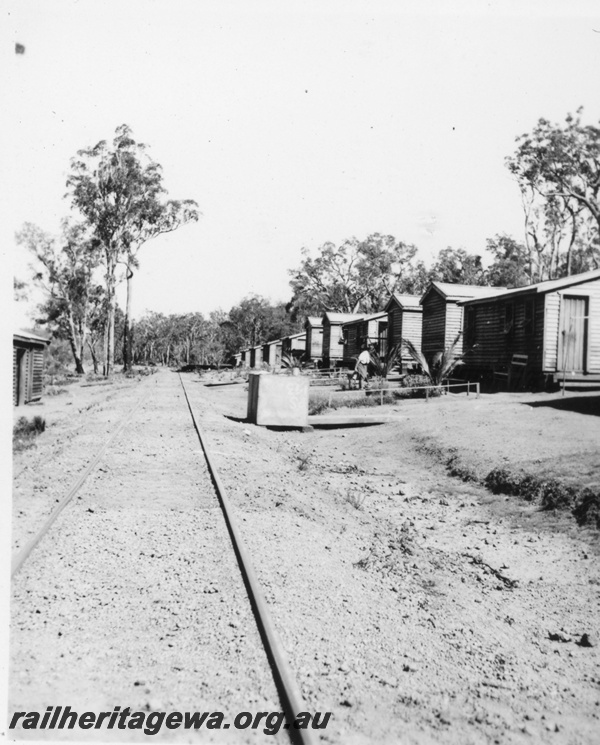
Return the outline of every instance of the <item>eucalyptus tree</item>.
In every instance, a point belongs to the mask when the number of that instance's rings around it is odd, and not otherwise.
[[[372,312],[378,310],[393,291],[411,291],[420,282],[419,278],[424,268],[422,263],[414,264],[417,248],[413,245],[398,241],[393,236],[374,233],[361,240],[353,237],[337,245],[328,241],[318,248],[315,256],[306,248],[302,250],[302,261],[298,268],[290,271],[293,296],[290,307],[294,317],[300,312],[305,314],[318,313],[328,310],[343,312]]]
[[[40,309],[43,315],[41,322],[54,324],[60,336],[68,340],[74,358],[76,373],[84,373],[83,359],[85,346],[88,339],[92,309],[101,299],[101,291],[94,279],[94,274],[99,262],[99,255],[96,244],[84,225],[63,221],[61,238],[57,238],[31,223],[26,223],[16,236],[17,243],[24,246],[33,257],[33,282],[48,294]]]
[[[521,192],[525,218],[525,236],[532,261],[537,262],[537,280],[572,273],[572,259],[582,228],[592,223],[596,239],[600,233],[600,126],[582,124],[582,107],[574,115],[568,114],[563,124],[555,124],[541,117],[532,132],[518,136],[516,152],[506,160],[507,166],[517,180]]]
[[[123,265],[129,290],[126,311],[124,354],[124,370],[131,367],[130,341],[131,337],[131,281],[134,269],[138,267],[138,252],[146,242],[162,234],[174,231],[186,223],[197,220],[199,215],[197,203],[192,200],[166,200],[161,166],[147,155],[147,146],[134,140],[130,127],[124,124],[117,128],[111,145],[103,140],[90,148],[80,150],[72,161],[67,183],[72,204],[82,214],[102,250],[105,273],[107,309],[105,344],[106,375],[110,374],[114,368],[115,320],[115,295],[118,266]]]

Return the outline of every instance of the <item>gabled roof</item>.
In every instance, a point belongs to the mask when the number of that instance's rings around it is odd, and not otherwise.
[[[313,316],[308,316],[305,322],[305,326],[309,325],[313,327],[321,327],[322,325],[322,319],[321,317]]]
[[[525,295],[542,294],[549,292],[553,292],[587,282],[600,279],[600,269],[553,280],[549,280],[534,284],[512,289],[506,290],[501,294],[503,300]],[[466,300],[460,304],[484,302],[494,300],[498,297],[498,293],[488,293],[487,295]]]
[[[427,296],[433,291],[438,292],[445,300],[453,302],[467,301],[475,298],[486,297],[492,297],[506,292],[508,288],[502,287],[498,287],[494,288],[487,286],[470,285],[447,283],[435,281],[431,281],[429,286],[420,300],[421,306]]]
[[[389,310],[390,305],[395,301],[402,309],[421,310],[420,302],[421,298],[419,295],[414,295],[397,293],[393,293],[389,299],[385,306],[385,311]]]
[[[304,332],[301,332],[294,334],[284,337],[284,339],[295,339],[306,338],[306,333]]]
[[[346,313],[338,313],[327,311],[323,315],[323,320],[327,319],[329,323],[343,323],[365,317],[364,314]]]
[[[373,314],[362,316],[342,324],[343,327],[350,325],[354,323],[358,323],[367,322],[378,318],[387,317],[387,311],[381,311]]]
[[[13,340],[26,341],[41,342],[46,344],[50,344],[51,340],[50,338],[26,331],[18,330],[13,333]]]

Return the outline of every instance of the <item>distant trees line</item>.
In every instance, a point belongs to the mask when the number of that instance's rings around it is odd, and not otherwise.
[[[84,355],[90,357],[95,370],[110,374],[116,359],[128,370],[133,362],[142,364],[223,363],[238,350],[297,332],[305,315],[319,315],[325,310],[368,312],[379,310],[391,292],[421,294],[431,279],[453,283],[516,287],[600,268],[600,127],[581,124],[582,109],[558,125],[541,118],[531,133],[518,136],[516,152],[505,161],[517,183],[522,198],[524,222],[523,241],[502,233],[487,240],[486,247],[492,263],[484,269],[481,255],[462,248],[443,248],[429,267],[418,257],[418,247],[376,232],[361,240],[353,237],[338,245],[326,242],[313,253],[303,248],[300,266],[290,271],[291,300],[274,304],[260,296],[249,296],[227,312],[219,310],[206,317],[198,313],[178,315],[147,314],[132,327],[128,304],[123,312],[115,305],[116,282],[127,281],[128,295],[133,272],[138,266],[140,248],[152,238],[199,218],[196,202],[166,200],[160,166],[148,158],[145,146],[135,142],[127,125],[118,128],[111,148],[104,142],[77,154],[67,181],[71,203],[80,220],[64,220],[61,237],[53,237],[31,224],[25,225],[16,238],[36,259],[32,281],[46,290],[46,300],[39,310],[39,321],[49,326],[58,338],[68,339],[77,372],[84,372]],[[27,289],[22,281],[15,281],[15,297],[22,297]]]

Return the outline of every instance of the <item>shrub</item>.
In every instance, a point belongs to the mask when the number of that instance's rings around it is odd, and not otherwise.
[[[579,525],[584,525],[588,524],[593,525],[600,529],[600,493],[589,488],[584,488],[577,496],[572,512],[576,520]]]
[[[439,388],[431,388],[428,393],[422,388],[425,386],[431,386],[432,384],[428,376],[423,374],[415,374],[413,373],[405,376],[401,382],[401,389],[406,389],[402,395],[412,398],[424,398],[428,395],[432,397],[440,396],[442,392]]]
[[[459,478],[465,482],[473,482],[478,481],[478,477],[474,470],[467,466],[459,462],[457,456],[453,455],[446,462],[446,466],[450,475]]]
[[[520,477],[503,468],[495,468],[487,474],[484,480],[485,485],[493,494],[504,493],[510,495],[518,495],[520,492],[519,488],[521,479]]]
[[[45,431],[46,425],[45,419],[40,416],[36,416],[30,421],[24,416],[19,418],[13,429],[13,450],[17,452],[28,449],[33,446],[36,437],[40,434]]]
[[[554,479],[552,479],[542,484],[540,499],[541,505],[544,510],[560,509],[564,509],[572,506],[575,500],[577,494],[577,490]]]

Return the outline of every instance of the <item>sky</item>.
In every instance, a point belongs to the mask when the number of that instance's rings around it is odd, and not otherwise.
[[[197,200],[202,215],[199,222],[144,245],[133,287],[133,317],[150,310],[171,313],[228,309],[252,292],[280,302],[290,298],[288,270],[299,265],[303,246],[314,252],[323,243],[380,232],[417,245],[425,262],[447,245],[483,254],[487,238],[503,233],[523,238],[523,219],[518,188],[505,166],[505,158],[515,151],[515,137],[532,129],[540,116],[558,122],[583,105],[585,123],[599,121],[600,11],[593,2],[418,2],[346,1],[232,2],[225,0],[7,0],[1,2],[8,109],[4,226],[1,259],[19,278],[28,279],[27,258],[13,236],[26,221],[55,234],[69,210],[65,184],[71,158],[82,148],[113,137],[116,126],[126,122],[162,168],[169,198]],[[16,42],[25,46],[25,54],[14,54]],[[27,306],[19,303],[15,315],[26,313]]]

